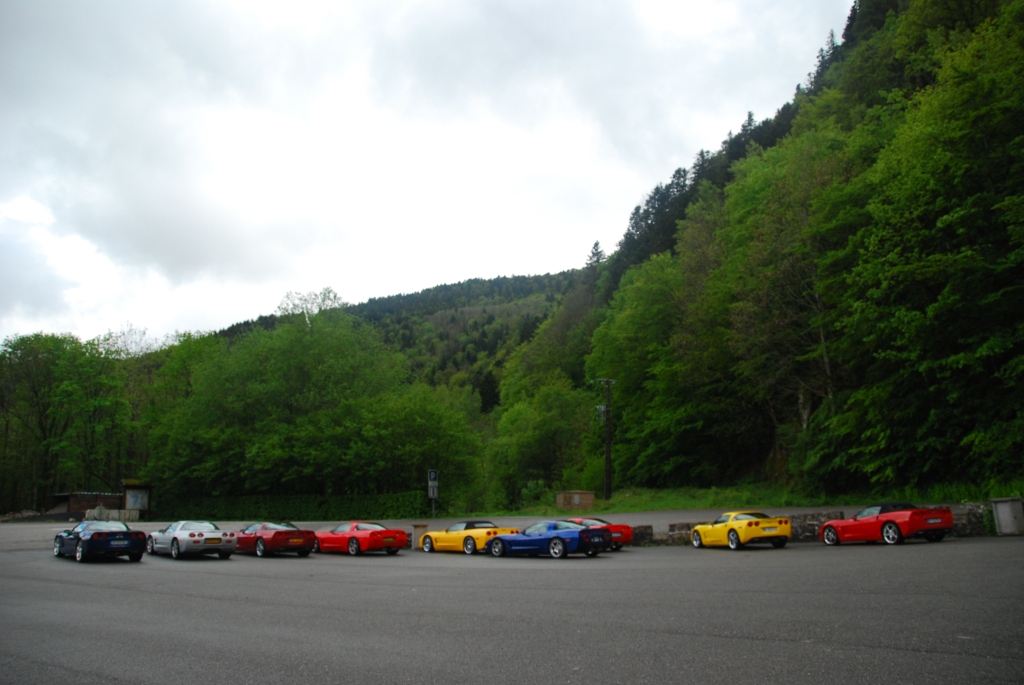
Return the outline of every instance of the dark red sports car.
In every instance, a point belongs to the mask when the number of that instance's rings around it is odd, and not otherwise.
[[[292,552],[296,553],[301,557],[307,557],[313,550],[316,543],[315,532],[308,530],[301,530],[289,523],[283,523],[262,522],[252,524],[238,533],[236,552],[255,552],[257,556],[264,557],[279,553]]]
[[[953,529],[953,514],[948,507],[922,508],[908,502],[886,502],[869,506],[850,519],[828,521],[819,527],[819,538],[827,545],[837,545],[841,543],[858,541],[869,542],[883,541],[888,544],[902,544],[907,537],[922,537],[930,542],[939,542]]]
[[[367,551],[384,551],[391,556],[407,545],[408,535],[404,530],[387,528],[377,522],[345,522],[330,531],[319,531],[315,532],[317,552],[347,552],[352,555],[357,555]]]
[[[604,520],[590,517],[577,517],[566,519],[568,520],[592,528],[600,528],[609,530],[611,537],[611,549],[615,551],[620,550],[623,546],[632,542],[633,535],[631,526],[620,524],[613,524]]]

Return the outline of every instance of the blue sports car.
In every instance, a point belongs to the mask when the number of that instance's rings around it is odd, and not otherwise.
[[[54,538],[53,556],[61,557],[71,553],[78,562],[85,562],[88,558],[103,556],[127,556],[133,563],[141,560],[146,547],[146,533],[130,530],[124,523],[116,521],[84,521],[70,530],[63,530]]]
[[[487,550],[495,557],[516,554],[535,555],[546,554],[557,560],[573,553],[582,553],[593,557],[611,545],[607,530],[590,528],[568,521],[542,521],[527,528],[518,534],[507,534],[493,537],[487,546]]]

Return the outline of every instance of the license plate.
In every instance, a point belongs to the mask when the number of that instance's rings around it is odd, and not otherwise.
[[[613,532],[612,535],[614,537],[621,537],[623,533],[619,532]]]
[[[113,540],[110,542],[110,546],[124,546],[128,545],[128,541],[126,540]]]
[[[930,518],[925,521],[929,524],[934,524],[941,523],[941,518]]]
[[[776,532],[778,528],[774,527],[766,527],[762,529],[765,532]]]
[[[386,537],[382,539],[386,542],[394,542],[395,538],[393,537]]]
[[[305,541],[304,540],[303,538],[293,538],[288,540],[291,543],[300,544]]]
[[[219,538],[207,538],[206,540],[206,544],[219,544],[221,543],[221,539]]]

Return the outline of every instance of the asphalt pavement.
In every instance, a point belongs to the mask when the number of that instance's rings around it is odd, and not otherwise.
[[[78,563],[53,557],[49,546],[55,524],[0,525],[0,683],[58,683],[491,683],[1024,683],[1024,538],[949,539],[939,544],[911,541],[901,546],[792,544],[786,548],[750,547],[739,552],[681,547],[630,548],[591,559],[506,558],[406,551],[392,558],[381,554],[259,558],[241,555],[174,561],[167,557]]]

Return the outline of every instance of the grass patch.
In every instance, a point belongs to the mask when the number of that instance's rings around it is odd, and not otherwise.
[[[854,506],[880,501],[901,500],[924,504],[950,504],[966,502],[985,502],[994,497],[1022,496],[1024,492],[1024,479],[983,484],[943,484],[920,488],[908,488],[849,493],[838,495],[812,494],[795,492],[784,486],[767,483],[748,483],[728,487],[655,489],[639,488],[627,488],[614,492],[611,500],[596,499],[594,508],[586,512],[594,515],[664,510],[762,508],[834,506]],[[554,507],[554,493],[547,493],[540,501],[512,510],[473,512],[473,516],[512,516],[565,517],[567,513]]]

